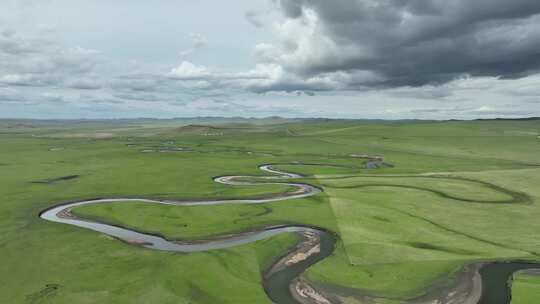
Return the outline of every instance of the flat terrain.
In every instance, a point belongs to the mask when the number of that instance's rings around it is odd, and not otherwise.
[[[512,285],[512,291],[513,289],[512,297],[513,295],[512,304],[520,304],[533,303],[537,302],[540,297],[540,277],[538,272],[535,272],[534,275],[525,273],[520,273],[516,275]]]
[[[314,197],[257,205],[199,206],[187,207],[147,205],[136,201],[78,207],[73,212],[83,217],[163,235],[170,239],[191,240],[246,231],[271,225],[294,224],[314,225],[337,233],[340,237],[334,254],[308,270],[306,278],[317,285],[332,289],[344,288],[355,289],[347,303],[359,303],[359,297],[367,296],[377,303],[402,303],[448,285],[463,266],[476,262],[513,260],[540,261],[540,120],[459,122],[298,120],[267,119],[259,121],[142,121],[64,122],[0,121],[0,259],[0,303],[270,303],[261,285],[261,273],[298,240],[295,235],[284,235],[231,249],[189,254],[157,252],[129,245],[91,231],[45,221],[37,217],[43,209],[62,202],[103,197],[143,197],[159,199],[186,199],[263,197],[288,191],[289,187],[281,185],[233,186],[216,183],[211,178],[223,175],[264,175],[257,166],[272,163],[276,168],[305,175],[300,181],[321,187],[325,192]],[[520,272],[513,282],[513,303],[523,304],[540,302],[540,276]],[[385,157],[374,167],[368,165],[367,155]]]

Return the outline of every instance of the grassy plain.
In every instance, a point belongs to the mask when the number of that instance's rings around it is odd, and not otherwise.
[[[522,273],[515,275],[512,284],[512,304],[521,304],[536,303],[540,297],[540,277],[538,274],[534,275],[529,275],[525,273]]]
[[[293,235],[285,235],[238,248],[193,254],[161,253],[133,247],[86,230],[43,221],[37,217],[41,210],[56,203],[87,198],[127,196],[180,199],[259,197],[287,191],[287,187],[278,185],[228,186],[214,183],[211,177],[221,175],[264,175],[256,166],[275,162],[279,168],[308,175],[303,181],[322,187],[325,193],[315,197],[256,206],[171,207],[129,203],[86,206],[74,210],[77,214],[164,235],[172,239],[189,239],[242,231],[269,225],[295,223],[315,225],[337,232],[341,237],[334,254],[308,271],[308,278],[314,282],[352,287],[390,303],[422,295],[435,282],[447,282],[462,265],[475,261],[514,259],[540,260],[540,204],[540,121],[410,122],[337,121],[331,120],[287,121],[276,120],[208,126],[193,123],[149,121],[99,122],[0,122],[0,198],[0,259],[0,303],[270,303],[260,285],[260,274],[268,263],[296,241]],[[537,277],[519,277],[514,284],[519,303],[531,303],[523,299],[539,299],[535,288],[530,288]],[[381,155],[395,167],[369,170],[353,154]],[[57,179],[65,176],[78,176],[72,179]]]

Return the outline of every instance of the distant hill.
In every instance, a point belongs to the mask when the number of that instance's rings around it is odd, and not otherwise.
[[[529,117],[525,118],[499,118],[481,119],[477,119],[474,121],[535,121],[540,120],[540,117]]]

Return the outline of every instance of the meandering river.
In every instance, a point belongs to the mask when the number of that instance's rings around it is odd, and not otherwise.
[[[301,237],[297,246],[269,267],[263,275],[264,288],[270,299],[277,304],[292,304],[305,303],[326,304],[339,303],[339,298],[319,291],[311,286],[301,275],[309,268],[333,253],[338,236],[334,233],[321,228],[298,225],[271,226],[261,230],[248,231],[231,236],[213,238],[191,243],[168,240],[160,236],[77,217],[70,211],[74,208],[85,205],[121,202],[140,202],[156,204],[187,206],[230,204],[262,204],[318,195],[322,190],[310,184],[287,182],[287,179],[301,178],[301,175],[280,171],[269,165],[261,165],[260,169],[273,175],[260,177],[248,176],[223,176],[214,178],[215,182],[231,185],[283,184],[294,187],[294,191],[265,198],[255,199],[205,200],[195,201],[155,200],[129,197],[103,198],[63,203],[47,209],[40,213],[40,217],[46,220],[80,227],[108,235],[130,244],[154,250],[181,252],[197,252],[228,248],[254,242],[284,233],[296,233]],[[474,285],[473,280],[466,288],[472,294],[462,297],[459,303],[453,298],[444,303],[445,295],[437,296],[437,303],[474,304],[509,304],[511,297],[509,279],[517,270],[536,268],[540,268],[540,264],[510,263],[487,263],[478,266],[475,274],[481,278],[481,287]],[[445,293],[454,294],[458,293],[457,289],[444,289]],[[472,292],[475,287],[477,296]]]

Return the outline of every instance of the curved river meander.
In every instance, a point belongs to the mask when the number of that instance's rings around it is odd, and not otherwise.
[[[294,187],[294,191],[262,199],[201,200],[197,201],[158,200],[136,198],[105,198],[63,203],[42,211],[40,217],[49,221],[72,225],[102,233],[130,244],[156,250],[178,252],[197,252],[228,248],[254,242],[284,233],[296,233],[301,237],[298,245],[283,257],[274,262],[263,274],[263,283],[265,291],[273,302],[279,304],[314,303],[326,304],[339,303],[337,298],[321,293],[311,286],[302,276],[306,269],[329,256],[334,250],[338,235],[322,228],[299,225],[288,225],[267,227],[261,230],[249,231],[230,236],[213,238],[190,243],[186,242],[168,240],[163,237],[77,217],[70,212],[73,208],[84,205],[131,201],[166,205],[189,206],[229,204],[262,204],[318,195],[323,190],[309,184],[288,182],[285,180],[304,177],[297,174],[280,171],[269,165],[261,165],[260,169],[274,175],[261,177],[245,176],[223,176],[214,178],[215,182],[231,185],[285,184]],[[540,264],[516,263],[499,263],[477,264],[480,270],[478,274],[481,278],[481,297],[474,304],[509,304],[511,297],[509,280],[516,271],[525,269],[540,268]],[[470,297],[462,302],[450,302],[457,304],[473,304]],[[438,300],[440,304],[450,303]]]

